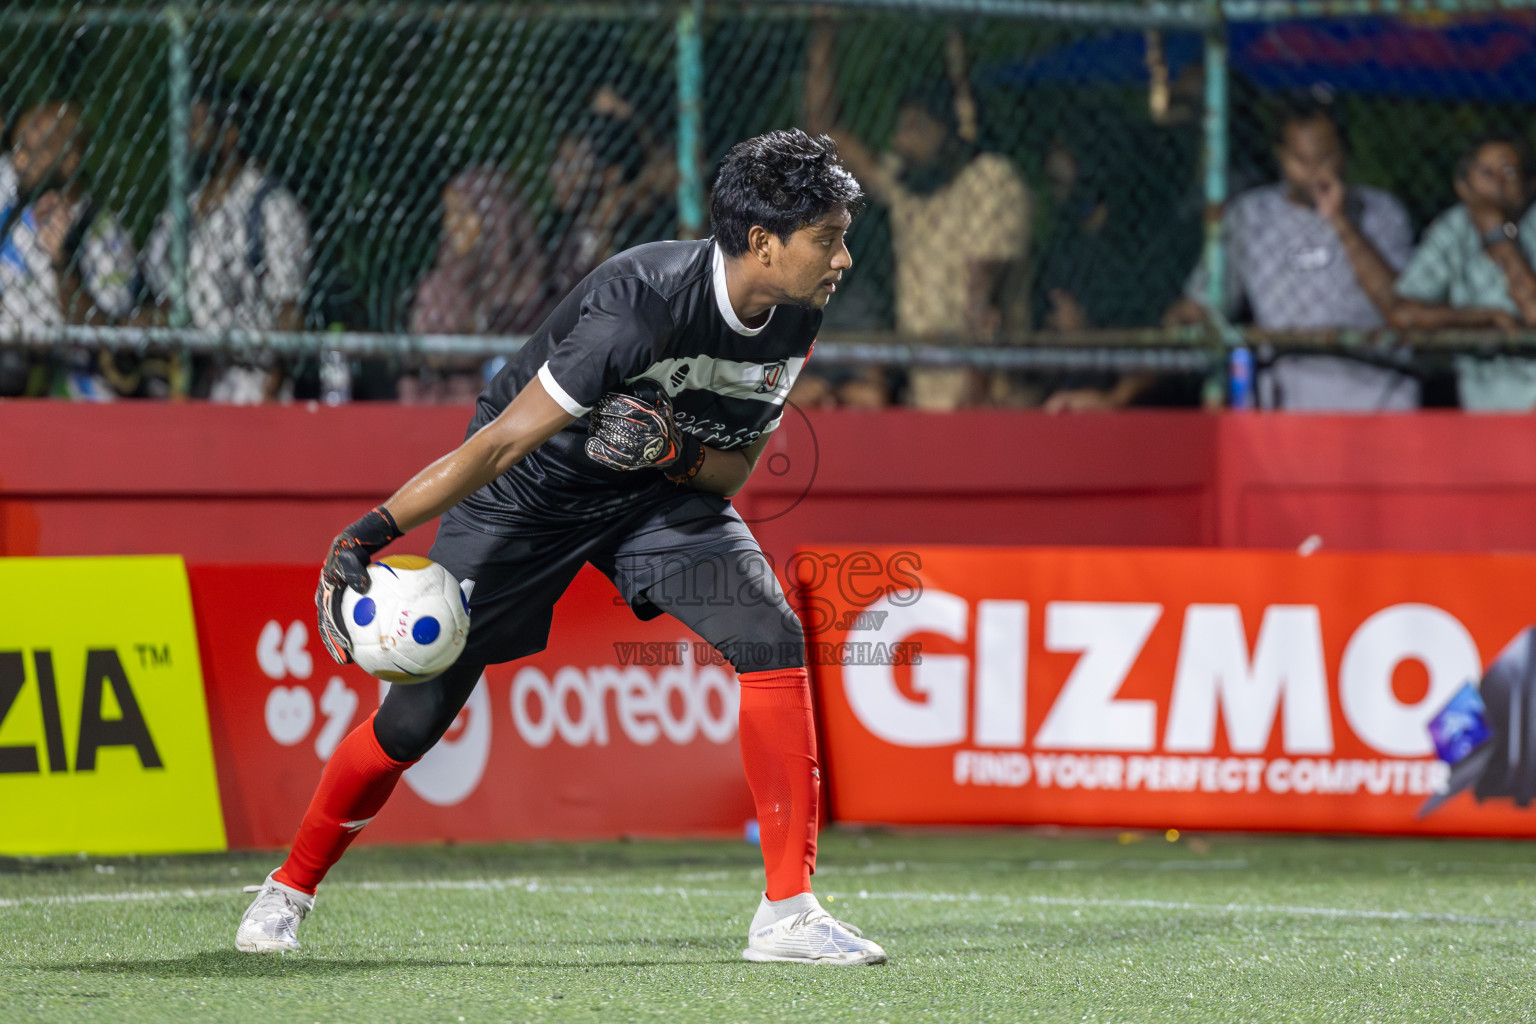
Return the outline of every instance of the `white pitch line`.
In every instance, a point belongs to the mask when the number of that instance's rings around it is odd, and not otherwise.
[[[1316,916],[1354,919],[1416,921],[1476,925],[1494,925],[1536,928],[1536,921],[1491,917],[1478,917],[1445,913],[1377,910],[1281,905],[1209,904],[1148,900],[1119,900],[1034,896],[1027,899],[1029,903],[1057,906],[1173,910],[1238,914],[1245,913],[1273,914],[1288,916]]]
[[[1414,921],[1462,925],[1536,928],[1536,921],[1443,913],[1265,904],[1209,904],[1158,900],[1036,896],[1016,897],[1004,894],[903,891],[875,892],[861,890],[856,893],[832,891],[826,895],[848,902],[865,899],[904,902],[1021,904],[1078,908],[1134,909],[1238,915],[1249,914],[1365,920]],[[666,886],[601,886],[543,882],[536,878],[513,877],[505,878],[453,880],[407,880],[380,882],[330,883],[327,891],[346,890],[374,892],[436,890],[538,894],[615,896],[622,895],[692,898],[742,898],[746,890],[716,890]],[[31,907],[166,901],[180,899],[225,899],[237,904],[246,894],[232,886],[219,888],[129,891],[8,898],[0,898],[0,909]]]

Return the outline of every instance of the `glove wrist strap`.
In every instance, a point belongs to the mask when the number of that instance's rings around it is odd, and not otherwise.
[[[387,526],[389,539],[391,542],[404,536],[404,531],[400,530],[392,514],[382,503],[371,511],[381,517]]]
[[[353,537],[370,553],[391,543],[404,535],[386,506],[380,505],[371,510],[348,529],[347,533]]]
[[[679,458],[665,471],[666,478],[675,483],[683,483],[693,478],[702,467],[706,454],[706,447],[690,435],[684,434],[681,441]]]

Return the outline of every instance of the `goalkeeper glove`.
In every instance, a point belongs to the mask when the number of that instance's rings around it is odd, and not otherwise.
[[[342,619],[341,606],[344,592],[349,587],[365,594],[371,585],[367,570],[372,555],[403,535],[388,510],[379,505],[336,537],[321,572],[316,594],[318,624],[322,642],[334,660],[342,664],[350,663],[350,639],[340,623]]]
[[[640,381],[634,387],[635,394],[611,393],[601,396],[589,415],[589,437],[584,447],[588,457],[612,469],[628,471],[649,468],[660,468],[676,483],[695,475],[703,461],[705,450],[701,443],[680,431],[675,422],[671,400],[665,391],[648,381]]]

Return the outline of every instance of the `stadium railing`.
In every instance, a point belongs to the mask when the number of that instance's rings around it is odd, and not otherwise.
[[[1232,349],[1252,345],[1331,351],[1410,350],[1418,361],[1444,360],[1447,352],[1529,351],[1536,334],[1464,331],[1431,335],[1357,330],[1270,335],[1219,318],[1203,327],[1162,330],[1158,315],[1203,260],[1206,303],[1222,308],[1228,257],[1219,216],[1231,192],[1273,179],[1274,100],[1302,91],[1327,99],[1349,127],[1350,180],[1392,191],[1420,226],[1453,203],[1452,168],[1468,141],[1482,133],[1531,137],[1536,69],[1528,60],[1415,54],[1405,33],[1456,30],[1500,53],[1510,27],[1536,25],[1536,0],[1243,0],[1137,3],[1036,0],[763,0],[757,3],[151,3],[83,4],[51,0],[0,11],[0,56],[10,69],[0,105],[17,146],[38,104],[77,103],[81,115],[44,185],[91,196],[93,217],[111,215],[138,254],[131,307],[106,308],[83,286],[73,307],[28,312],[4,264],[24,265],[27,253],[0,253],[0,352],[98,346],[131,351],[380,355],[399,360],[506,355],[526,336],[515,310],[484,309],[469,333],[421,326],[422,281],[447,259],[440,229],[446,194],[480,171],[477,199],[519,219],[497,243],[536,254],[537,265],[496,265],[497,286],[512,296],[519,274],[550,281],[577,230],[596,231],[602,248],[706,233],[708,169],[737,138],[808,119],[808,87],[819,73],[833,94],[821,112],[877,153],[891,149],[909,105],[947,123],[967,160],[978,151],[1006,156],[1028,192],[1025,236],[993,287],[997,321],[986,330],[905,329],[897,300],[900,252],[885,205],[877,202],[849,240],[858,270],[832,308],[817,361],[1030,370],[1161,370],[1222,376]],[[232,228],[278,249],[298,237],[302,286],[285,321],[276,295],[257,313],[221,320],[205,262],[219,245],[195,234],[205,162],[189,132],[200,101],[238,136],[238,150],[299,205],[304,231],[269,231],[270,210]],[[251,265],[226,276],[262,278],[285,252],[253,254],[249,238],[218,257]],[[894,178],[920,196],[934,185],[911,168]],[[87,276],[78,236],[62,243],[81,281]],[[1062,316],[1054,291],[1072,290],[1077,316]],[[524,315],[550,296],[519,292]],[[160,224],[155,275],[142,272]],[[622,191],[627,206],[617,215],[602,200]],[[816,68],[817,45],[833,59]],[[951,232],[957,247],[973,225]]]

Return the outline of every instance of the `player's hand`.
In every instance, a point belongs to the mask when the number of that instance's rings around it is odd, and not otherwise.
[[[347,587],[366,593],[371,584],[367,569],[372,555],[403,535],[386,508],[379,505],[336,537],[322,569],[316,593],[317,619],[322,642],[335,661],[342,664],[350,662],[350,641],[344,628],[340,627],[342,598]]]
[[[660,388],[647,382],[638,382],[633,394],[611,393],[601,396],[589,415],[589,437],[585,445],[587,457],[612,469],[628,471],[651,468],[669,471],[693,465],[702,459],[702,446],[679,430],[674,420],[670,397]]]

